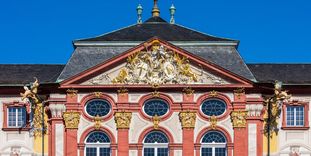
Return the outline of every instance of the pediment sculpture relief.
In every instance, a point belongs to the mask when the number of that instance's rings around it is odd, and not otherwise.
[[[189,64],[189,59],[171,50],[160,44],[161,43],[157,40],[152,41],[152,46],[144,48],[146,49],[135,53],[127,58],[127,62],[121,67],[117,70],[112,69],[109,71],[91,79],[83,84],[101,85],[99,84],[148,84],[152,85],[169,84],[228,84],[228,82],[221,78],[207,72],[203,71],[203,69],[199,67],[195,67]]]

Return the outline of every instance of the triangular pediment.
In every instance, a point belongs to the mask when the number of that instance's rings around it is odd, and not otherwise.
[[[116,57],[79,74],[74,77],[64,81],[62,84],[63,86],[72,84],[76,84],[83,86],[130,85],[174,85],[178,84],[195,85],[219,85],[242,84],[249,84],[248,81],[216,65],[206,61],[186,51],[159,39],[154,38]]]

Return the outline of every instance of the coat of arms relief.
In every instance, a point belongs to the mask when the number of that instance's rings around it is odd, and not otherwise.
[[[228,82],[223,79],[205,71],[199,66],[197,67],[190,65],[188,58],[182,56],[176,52],[161,45],[159,41],[154,40],[149,48],[145,46],[145,49],[137,52],[127,58],[127,62],[119,66],[93,78],[83,83],[83,85],[92,85],[115,84],[148,84],[152,85],[169,84],[228,84]]]

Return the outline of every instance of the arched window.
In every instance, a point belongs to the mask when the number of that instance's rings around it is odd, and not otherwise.
[[[155,98],[156,99],[151,99],[146,101],[144,104],[144,105],[143,109],[145,113],[149,116],[151,116],[151,117],[156,115],[158,116],[162,116],[166,114],[169,110],[169,104],[165,101],[164,100]]]
[[[215,131],[208,131],[203,137],[201,141],[201,156],[227,156],[227,152],[226,145],[227,142],[225,137],[221,132]]]
[[[111,142],[109,137],[103,132],[99,131],[95,131],[95,132],[90,133],[86,140],[85,141],[85,156],[110,156],[111,154],[110,144]]]
[[[146,135],[146,136],[144,140],[143,147],[143,156],[167,156],[169,155],[168,144],[168,140],[167,136],[163,133],[159,131],[153,131]]]
[[[203,102],[201,106],[201,110],[205,115],[210,116],[214,116],[212,115],[219,116],[225,113],[226,109],[226,105],[227,106],[225,102],[224,101],[219,99],[214,98],[212,99],[207,99],[204,101]]]

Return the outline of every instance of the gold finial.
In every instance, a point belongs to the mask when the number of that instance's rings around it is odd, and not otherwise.
[[[152,10],[152,17],[159,17],[160,15],[160,11],[158,7],[157,2],[159,0],[154,0],[154,6]]]

